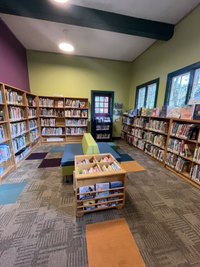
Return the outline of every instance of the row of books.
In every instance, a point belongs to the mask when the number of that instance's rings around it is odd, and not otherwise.
[[[39,98],[39,106],[42,107],[54,107],[54,99],[46,98]]]
[[[144,140],[145,140],[151,143],[164,149],[164,147],[166,143],[166,137],[162,135],[153,133],[154,132],[146,132],[144,135]]]
[[[199,126],[198,126],[194,124],[184,124],[176,122],[175,121],[172,125],[171,135],[174,136],[188,140],[197,140],[199,132]]]
[[[37,120],[30,120],[29,123],[30,130],[33,128],[37,127]]]
[[[39,130],[35,129],[31,131],[30,132],[30,142],[33,143],[36,139],[37,141],[38,135],[38,131]]]
[[[98,183],[94,184],[96,185],[91,185],[87,186],[79,187],[79,200],[85,200],[92,199],[96,198],[107,197],[111,194],[117,194],[122,193],[122,189],[119,189],[123,187],[123,183],[120,181],[112,181],[114,182]],[[111,190],[112,189],[114,190]]]
[[[28,108],[28,117],[36,117],[37,115],[36,109],[32,108]]]
[[[5,130],[3,125],[0,125],[0,143],[5,141],[6,136],[5,135]]]
[[[63,131],[62,128],[48,128],[44,127],[43,129],[42,127],[42,135],[63,135]]]
[[[66,99],[65,104],[66,107],[75,108],[84,108],[86,107],[86,103],[85,101],[75,100],[70,99]]]
[[[56,100],[55,106],[58,107],[63,108],[64,106],[64,101],[62,100],[58,100],[57,102]]]
[[[10,120],[20,119],[24,119],[25,118],[25,114],[24,109],[23,109],[19,107],[10,107],[8,108],[9,116]]]
[[[137,127],[140,127],[145,128],[146,127],[146,123],[149,121],[145,118],[135,118],[134,121],[133,125]]]
[[[49,118],[45,119],[41,118],[40,123],[41,121],[41,126],[56,126],[56,119],[55,118],[47,119]]]
[[[12,137],[13,138],[15,138],[15,136],[20,136],[18,135],[22,134],[27,131],[26,124],[26,122],[20,122],[18,123],[14,123],[10,124],[11,131]]]
[[[0,147],[0,164],[1,164],[7,161],[11,158],[11,153],[10,148],[8,144],[1,144]]]
[[[129,125],[132,125],[133,123],[133,118],[127,117],[128,116],[123,116],[122,119],[122,123]]]
[[[99,131],[108,131],[110,129],[110,125],[96,125],[96,130]]]
[[[36,101],[34,97],[28,96],[27,97],[28,105],[31,106],[36,107]]]
[[[181,156],[190,157],[194,154],[195,146],[195,144],[189,144],[187,143],[183,140],[179,140],[172,138],[170,138],[169,141],[168,147],[168,151],[181,155]]]
[[[112,134],[108,134],[104,133],[105,134],[101,133],[100,134],[96,134],[96,139],[100,139],[98,140],[105,139],[110,139],[111,135]]]
[[[87,121],[88,123],[87,119],[66,119],[65,122],[66,126],[87,126]]]
[[[120,199],[120,197],[108,197],[110,198],[106,198],[95,200],[94,199],[85,201],[83,202],[83,206],[84,206],[83,210],[90,211],[97,209],[101,209],[110,207],[114,207],[120,205],[120,203],[122,204],[123,199]]]
[[[26,156],[30,151],[30,147],[25,147],[25,148],[19,151],[15,156],[16,163],[17,163],[21,160],[26,157]]]
[[[175,154],[171,153],[167,153],[166,162],[167,165],[179,172],[189,172],[189,166],[190,162],[182,158]]]
[[[12,140],[14,152],[15,154],[21,150],[22,149],[26,147],[27,140],[27,136],[25,135],[18,137]]]
[[[5,114],[2,106],[0,106],[0,121],[4,121],[4,116]]]
[[[196,147],[194,153],[193,160],[198,163],[200,163],[200,147]]]
[[[131,131],[131,135],[135,136],[142,139],[144,134],[144,131],[142,129],[138,128],[132,128]]]
[[[196,181],[196,182],[200,183],[200,165],[196,165],[192,167],[190,171],[190,175],[191,179]]]
[[[88,129],[81,127],[82,128],[77,127],[75,128],[67,127],[66,130],[66,135],[84,135],[82,134],[86,133],[86,130]]]
[[[6,95],[7,103],[10,104],[23,105],[23,94],[21,94],[17,92],[10,89],[6,89]]]
[[[65,117],[76,117],[87,118],[88,114],[88,111],[86,110],[75,110],[71,109],[73,110],[65,110]]]
[[[145,146],[145,151],[144,149],[145,153],[146,153],[150,155],[160,161],[163,162],[164,158],[164,150],[157,147],[148,143],[146,143]]]
[[[4,103],[3,102],[2,94],[2,90],[0,88],[0,104]]]
[[[163,133],[167,134],[169,127],[169,122],[164,121],[160,120],[156,120],[152,119],[154,120],[148,120],[150,121],[146,123],[146,128],[150,130],[155,130],[161,133]]]
[[[197,105],[190,105],[183,107],[169,107],[163,106],[161,110],[158,107],[150,109],[151,108],[143,108],[131,110],[127,113],[123,114],[130,116],[128,117],[143,116],[156,117],[171,118],[175,118],[191,120],[199,120],[200,118],[199,112],[200,108],[200,104],[195,104]]]

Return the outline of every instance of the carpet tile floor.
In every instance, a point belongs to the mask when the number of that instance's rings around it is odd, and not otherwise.
[[[9,175],[2,183],[8,184],[26,182],[26,186],[15,204],[0,205],[0,267],[7,267],[88,267],[86,246],[85,231],[86,224],[88,224],[121,218],[125,218],[133,235],[147,267],[200,267],[200,191],[165,169],[158,163],[142,152],[128,145],[122,141],[118,141],[117,145],[144,167],[145,171],[129,174],[127,178],[126,202],[124,210],[110,210],[88,214],[76,220],[75,213],[74,192],[71,184],[62,184],[61,167],[38,168],[42,160],[32,160],[24,161],[19,169]],[[54,158],[53,154],[61,152],[57,150],[50,152],[53,146],[44,145],[37,148],[35,152],[40,153],[48,153],[45,158],[49,159]]]

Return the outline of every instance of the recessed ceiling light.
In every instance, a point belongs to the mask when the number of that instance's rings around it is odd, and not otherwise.
[[[59,44],[59,47],[62,51],[67,52],[73,52],[74,50],[74,48],[71,44],[63,42]]]
[[[53,0],[56,2],[61,3],[65,3],[69,1],[67,0]]]

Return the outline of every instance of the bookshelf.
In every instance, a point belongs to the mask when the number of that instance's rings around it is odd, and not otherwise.
[[[83,136],[88,130],[88,113],[89,103],[87,98],[65,98],[65,124],[66,142],[70,143],[71,142],[81,142]]]
[[[39,106],[40,128],[40,132],[42,139],[43,142],[65,142],[65,127],[64,106],[64,97],[51,97],[39,96]]]
[[[133,118],[125,114],[122,119],[122,127],[121,138],[127,141],[131,145],[133,145],[158,161],[165,167],[171,170],[196,186],[200,188],[200,121],[188,120],[184,119],[168,118],[145,116],[137,116]]]
[[[1,82],[0,85],[0,181],[5,176],[12,170],[13,170],[15,166],[12,148],[11,137],[9,125],[8,111],[6,105],[6,99],[4,86]]]
[[[39,141],[40,137],[40,126],[38,114],[38,97],[35,95],[28,93],[26,93],[27,114],[28,118],[28,123],[29,141],[31,146],[33,147]]]
[[[76,197],[76,212],[77,216],[81,216],[87,213],[114,208],[118,208],[119,209],[123,208],[125,201],[125,179],[126,171],[122,169],[119,164],[111,154],[99,154],[97,155],[91,155],[75,156],[74,186]]]

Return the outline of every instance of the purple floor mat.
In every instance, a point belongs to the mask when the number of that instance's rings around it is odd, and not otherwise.
[[[42,168],[55,167],[59,167],[61,162],[61,158],[54,158],[52,159],[44,159],[41,163],[38,168]]]
[[[48,153],[34,153],[30,154],[30,156],[25,159],[27,160],[35,160],[44,159]]]

